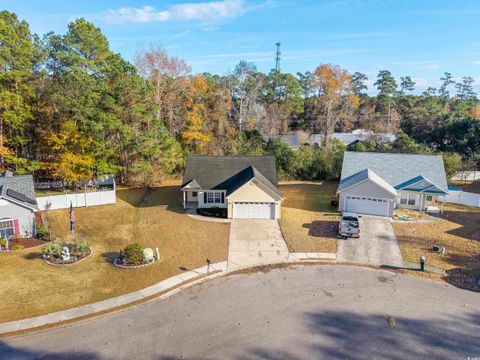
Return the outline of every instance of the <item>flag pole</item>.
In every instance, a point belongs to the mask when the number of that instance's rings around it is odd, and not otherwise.
[[[71,200],[70,209],[70,229],[72,236],[72,242],[75,242],[74,230],[75,226],[75,219],[74,214],[72,201]]]

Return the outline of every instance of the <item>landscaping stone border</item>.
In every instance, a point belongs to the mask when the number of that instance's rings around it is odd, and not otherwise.
[[[90,247],[90,254],[83,258],[79,260],[72,263],[67,263],[61,264],[53,263],[42,257],[43,261],[49,265],[58,267],[69,266],[75,265],[91,257],[93,253],[93,248]]]
[[[126,269],[137,269],[146,267],[151,265],[157,262],[159,260],[154,260],[148,263],[140,265],[134,265],[128,266],[130,265],[124,265],[120,263],[119,264],[120,260],[119,258],[115,258],[113,262],[113,265],[116,267]]]

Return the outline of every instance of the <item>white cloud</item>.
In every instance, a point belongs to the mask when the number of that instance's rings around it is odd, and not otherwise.
[[[116,9],[110,9],[96,17],[110,24],[121,24],[131,22],[138,23],[161,22],[172,20],[182,20],[187,21],[192,20],[207,23],[215,22],[222,19],[240,16],[248,10],[243,0],[224,0],[220,1],[214,1],[195,3],[187,3],[174,5],[162,10],[157,9],[151,6],[135,7],[124,7]]]
[[[473,61],[472,64],[475,65],[480,65],[480,60],[476,60],[478,61]]]

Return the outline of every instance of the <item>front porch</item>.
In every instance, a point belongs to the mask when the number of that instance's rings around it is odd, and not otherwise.
[[[182,204],[183,208],[186,209],[191,209],[196,210],[198,207],[198,201],[184,201]]]

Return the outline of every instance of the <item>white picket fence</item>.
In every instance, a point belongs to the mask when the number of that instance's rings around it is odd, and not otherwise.
[[[440,197],[440,200],[445,202],[476,207],[480,207],[480,194],[466,192],[459,190],[449,190],[448,195]]]
[[[41,197],[37,197],[38,210],[52,210],[69,208],[71,203],[73,207],[83,207],[103,205],[116,203],[116,190],[110,190],[108,191],[100,191],[92,192],[57,195]]]

